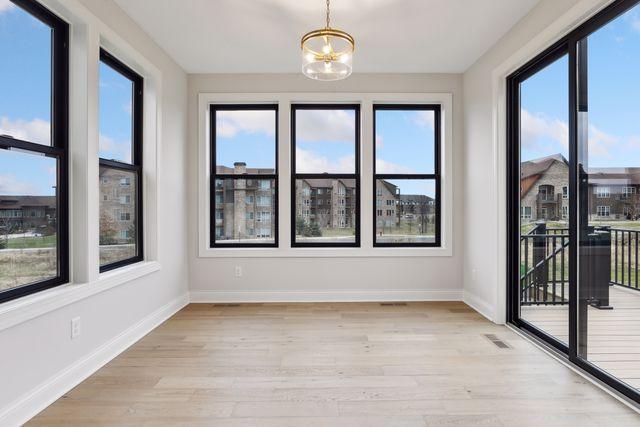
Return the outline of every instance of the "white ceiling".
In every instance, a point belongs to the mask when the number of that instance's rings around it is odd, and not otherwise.
[[[305,32],[324,26],[325,0],[115,0],[128,14],[189,73],[251,73],[296,72],[300,69],[299,40]],[[333,0],[331,4],[332,27],[347,31],[355,37],[354,73],[363,72],[375,73],[380,72],[406,73],[415,72],[463,72],[472,64],[540,0]]]

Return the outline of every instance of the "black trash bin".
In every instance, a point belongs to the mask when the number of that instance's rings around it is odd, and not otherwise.
[[[591,306],[600,309],[613,309],[609,302],[609,292],[611,276],[611,233],[609,227],[589,227],[586,233],[581,240],[580,251],[581,274],[580,279],[580,285],[583,291],[582,295]]]

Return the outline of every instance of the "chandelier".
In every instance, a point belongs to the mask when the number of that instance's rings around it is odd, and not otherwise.
[[[330,27],[330,0],[326,0],[326,24],[325,28],[312,31],[304,35],[301,40],[302,58],[302,71],[305,76],[317,80],[330,81],[343,79],[349,76],[352,72],[352,66],[353,54],[355,47],[355,42],[353,37],[347,33]]]

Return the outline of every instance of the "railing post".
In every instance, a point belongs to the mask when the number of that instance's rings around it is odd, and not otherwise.
[[[535,291],[534,301],[538,301],[540,298],[540,290],[542,291],[545,299],[546,299],[546,288],[548,284],[548,267],[545,261],[547,250],[547,231],[546,222],[542,221],[538,221],[534,233],[537,236],[533,238],[533,247],[532,251],[534,271],[533,273],[534,285],[534,293]]]

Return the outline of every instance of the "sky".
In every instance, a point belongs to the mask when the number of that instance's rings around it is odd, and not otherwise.
[[[640,75],[640,6],[636,6],[588,37],[588,83],[589,101],[588,124],[588,167],[640,167]],[[528,79],[521,86],[521,130],[522,144],[521,157],[523,161],[558,153],[568,156],[568,57],[563,57]]]
[[[305,110],[296,110],[296,167],[298,173],[355,173],[355,112],[351,110]],[[434,173],[434,113],[430,111],[398,111],[382,110],[376,113],[377,173]],[[234,162],[243,161],[248,167],[273,168],[275,163],[275,112],[267,110],[248,111],[218,111],[216,119],[216,164],[232,167]],[[433,196],[433,182],[422,180],[406,180],[399,183],[403,194],[427,194]]]
[[[640,166],[640,14],[639,5],[588,37],[589,51],[589,165],[593,167]],[[0,62],[11,58],[10,66],[0,63],[0,133],[42,144],[50,144],[50,29],[7,0],[0,0]],[[522,161],[558,153],[567,155],[568,136],[567,61],[565,56],[522,83]],[[346,110],[298,110],[297,155],[298,172],[353,172],[355,155],[353,139],[355,122],[354,112]],[[376,134],[377,169],[379,173],[431,172],[433,167],[433,118],[423,112],[401,111],[378,111]],[[249,167],[273,168],[275,161],[273,111],[246,112],[242,118],[239,112],[230,113],[220,119],[219,163],[231,165],[235,161],[246,161]],[[130,162],[131,150],[131,83],[102,63],[100,69],[100,156]],[[3,152],[0,156],[0,194],[52,194],[55,183],[55,161],[32,155]],[[405,194],[432,192],[432,183],[409,182],[400,190]]]
[[[51,83],[50,79],[51,57],[50,53],[51,29],[7,0],[0,0],[0,134],[45,145],[50,145],[51,99]],[[100,156],[128,162],[131,158],[131,82],[101,63],[100,70]],[[0,150],[0,194],[21,195],[55,195],[56,159],[22,152]]]

